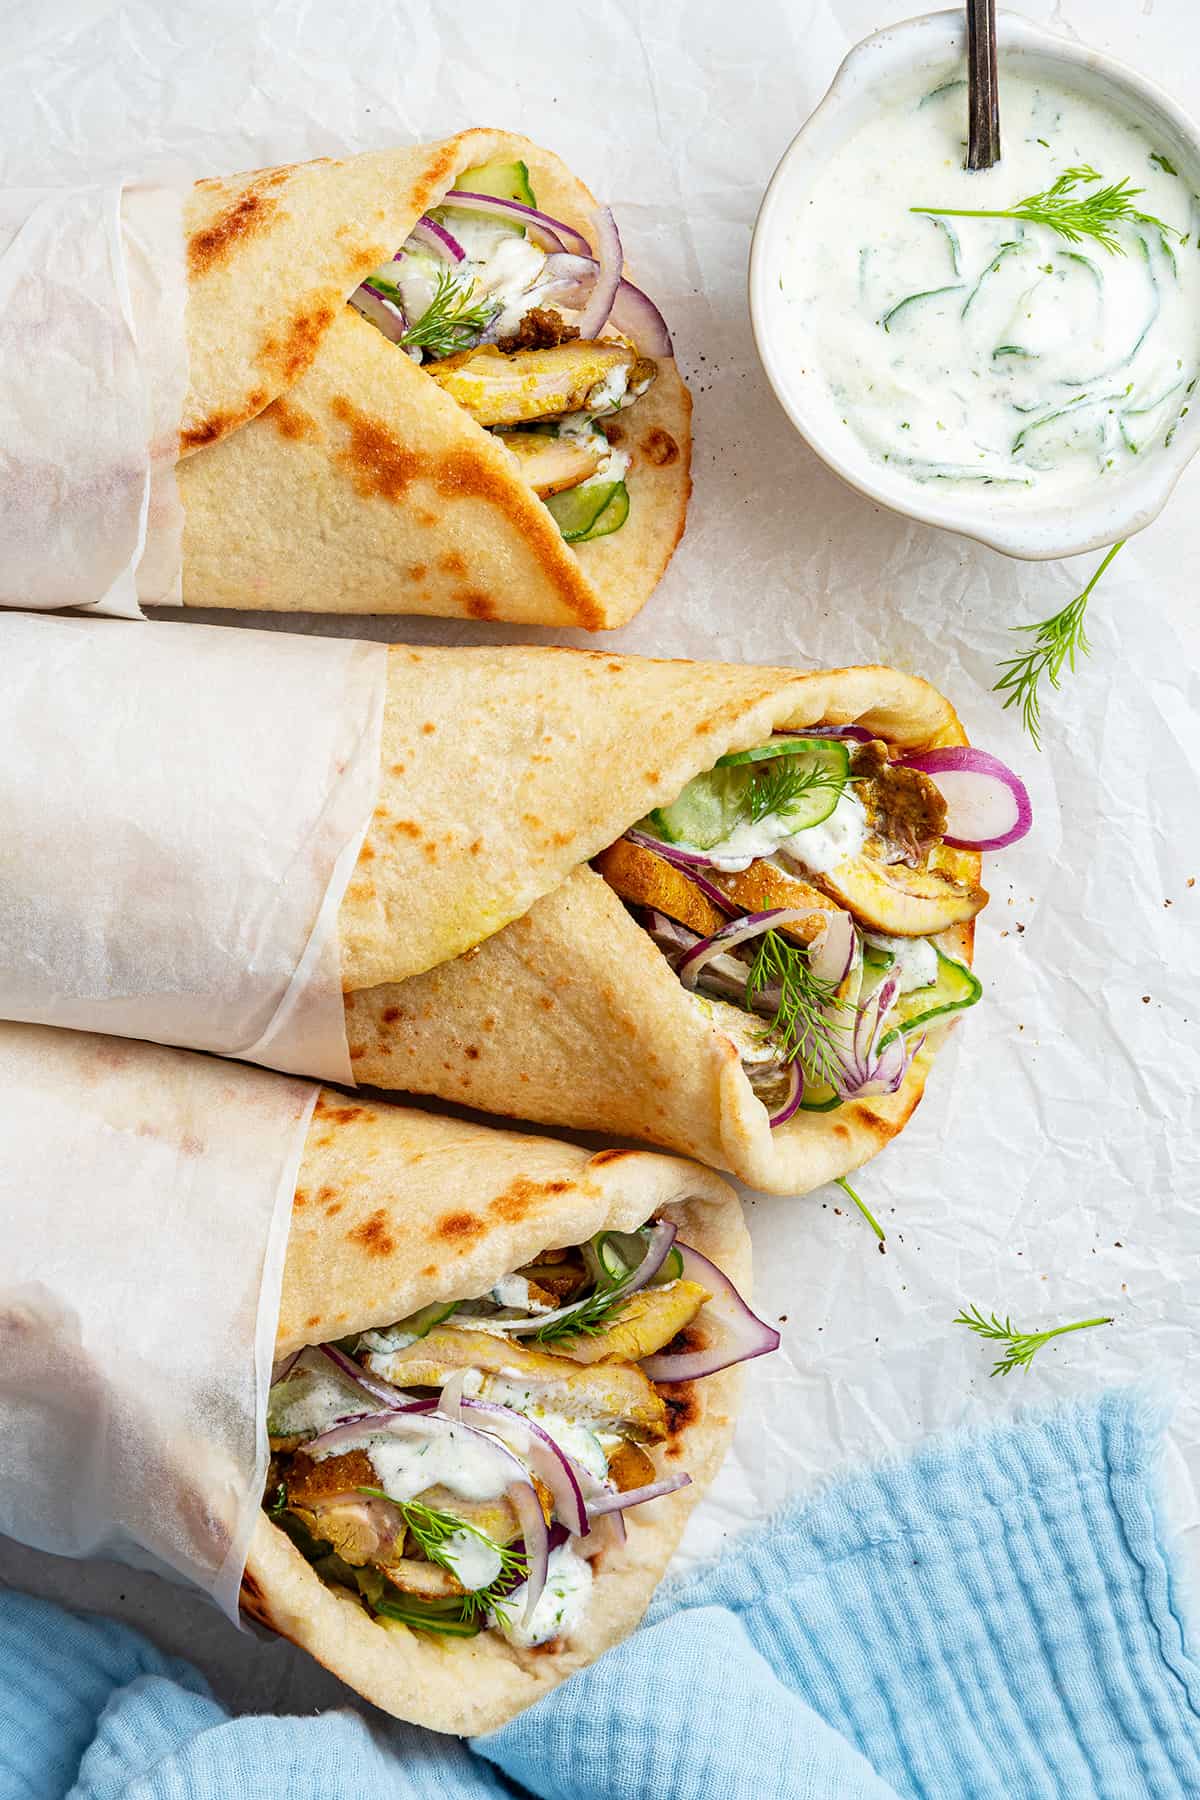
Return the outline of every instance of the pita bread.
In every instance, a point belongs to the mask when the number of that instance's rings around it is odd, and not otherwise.
[[[339,918],[348,1033],[356,1078],[374,1086],[436,1094],[490,1111],[634,1137],[697,1157],[768,1191],[801,1193],[858,1167],[894,1137],[912,1114],[947,1026],[933,1028],[898,1094],[850,1103],[828,1114],[802,1112],[773,1132],[729,1038],[700,1014],[657,949],[587,861],[726,752],[762,743],[773,730],[858,722],[906,749],[966,742],[951,705],[926,682],[881,666],[819,672],[661,661],[555,649],[396,649],[391,652],[379,804]],[[969,962],[974,933],[969,925],[942,935],[942,948]],[[961,880],[978,881],[978,856],[946,852]]]
[[[608,537],[570,547],[501,444],[344,302],[367,274],[391,257],[422,213],[439,202],[461,170],[489,162],[523,160],[542,208],[588,234],[595,199],[558,158],[519,136],[473,129],[440,143],[266,170],[197,184],[186,215],[189,280],[187,324],[191,369],[177,477],[184,506],[184,605],[376,613],[403,612],[601,628],[620,625],[638,611],[663,573],[683,530],[690,489],[690,399],[673,359],[663,358],[650,390],[613,426],[633,460],[626,480],[632,504],[627,524]]]
[[[546,1248],[582,1241],[602,1228],[631,1229],[658,1213],[677,1222],[682,1238],[722,1267],[744,1294],[749,1294],[749,1239],[736,1197],[724,1181],[694,1164],[631,1149],[590,1152],[573,1146],[351,1098],[323,1089],[309,1132],[294,1203],[277,1342],[278,1353],[395,1320],[434,1300],[474,1296]],[[633,1629],[666,1568],[689,1514],[720,1466],[732,1432],[740,1369],[669,1388],[672,1434],[652,1453],[662,1473],[687,1469],[693,1485],[628,1513],[626,1546],[603,1551],[583,1627],[564,1649],[517,1650],[492,1630],[471,1639],[446,1639],[377,1624],[351,1595],[327,1586],[265,1513],[258,1519],[243,1582],[243,1606],[251,1616],[302,1646],[367,1699],[396,1716],[448,1733],[493,1730]]]

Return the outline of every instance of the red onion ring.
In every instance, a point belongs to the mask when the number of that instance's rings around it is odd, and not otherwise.
[[[364,1394],[392,1410],[402,1410],[411,1398],[392,1384],[374,1378],[362,1369],[357,1362],[332,1344],[322,1344],[316,1347],[342,1374],[360,1388]]]
[[[407,329],[407,322],[401,307],[381,294],[368,283],[363,283],[350,297],[350,304],[391,342],[399,343]]]
[[[627,1509],[679,1490],[691,1484],[691,1477],[683,1471],[649,1484],[622,1492],[607,1487],[588,1502],[591,1518],[598,1518],[615,1513],[622,1513]]]
[[[491,215],[511,223],[515,214],[525,224],[531,237],[545,250],[564,253],[569,246],[581,255],[592,256],[592,248],[585,237],[568,224],[517,201],[455,189],[445,194],[439,204]]]
[[[999,758],[970,746],[955,746],[901,757],[902,764],[931,776],[947,802],[947,830],[942,841],[953,847],[977,851],[1001,850],[1024,837],[1032,826],[1032,806],[1026,785]]]
[[[814,908],[778,908],[743,915],[701,941],[684,955],[676,968],[684,987],[693,992],[698,978],[706,963],[726,950],[783,925],[799,922],[811,916]]]
[[[579,335],[582,340],[594,340],[608,321],[622,277],[623,255],[621,241],[612,210],[603,206],[591,214],[596,233],[598,250],[598,273],[590,296],[578,320]]]
[[[753,1313],[728,1277],[713,1263],[686,1244],[677,1244],[683,1265],[682,1278],[695,1281],[711,1295],[700,1315],[716,1339],[704,1349],[679,1353],[661,1352],[643,1360],[640,1366],[652,1381],[672,1383],[705,1377],[734,1364],[774,1351],[780,1343],[780,1334]]]
[[[480,1416],[480,1428],[498,1437],[526,1463],[544,1484],[552,1496],[556,1516],[562,1520],[572,1536],[586,1536],[590,1528],[585,1501],[569,1457],[543,1428],[524,1415],[494,1402],[465,1398],[461,1402],[462,1412]]]
[[[409,236],[437,256],[459,264],[466,259],[466,253],[461,244],[445,226],[425,214],[413,226]]]
[[[609,317],[609,323],[624,335],[630,338],[645,356],[669,358],[673,356],[672,340],[662,314],[646,294],[627,280],[621,279]]]
[[[727,915],[739,916],[742,910],[720,889],[696,872],[699,867],[713,867],[712,859],[678,850],[673,846],[635,829],[631,829],[624,834],[629,841],[656,854],[688,876],[701,893]]]
[[[804,1088],[804,1078],[798,1062],[794,1060],[786,1065],[789,1079],[789,1091],[781,1108],[769,1116],[769,1128],[774,1129],[788,1121],[799,1109],[802,1103]]]

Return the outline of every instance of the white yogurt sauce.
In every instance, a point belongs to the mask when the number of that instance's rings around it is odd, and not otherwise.
[[[501,1573],[503,1561],[498,1551],[489,1540],[472,1531],[464,1529],[449,1533],[440,1547],[439,1553],[450,1570],[465,1588],[473,1591],[489,1586]]]
[[[550,1552],[546,1583],[527,1626],[523,1621],[526,1588],[523,1583],[506,1600],[503,1613],[494,1614],[493,1619],[512,1643],[521,1648],[531,1648],[557,1637],[569,1638],[580,1622],[590,1597],[593,1579],[592,1566],[577,1554],[570,1541]]]
[[[756,822],[742,821],[728,837],[704,852],[681,842],[677,849],[710,858],[718,870],[729,874],[745,871],[755,859],[768,857],[781,849],[814,873],[827,873],[860,852],[868,831],[865,808],[848,786],[843,790],[832,813],[822,822],[795,832],[787,815],[770,814]]]
[[[938,977],[938,963],[936,947],[927,938],[904,938],[872,933],[867,935],[867,942],[891,954],[893,958],[890,972],[899,977],[899,993],[903,994],[935,984]]]
[[[955,68],[886,104],[827,162],[786,238],[779,278],[796,357],[823,379],[844,426],[877,461],[917,483],[973,494],[984,480],[998,505],[1062,500],[1126,471],[1169,438],[1188,405],[1200,363],[1200,262],[1196,238],[1197,210],[1187,182],[1154,159],[1170,155],[1144,128],[1084,94],[1001,67],[1003,160],[988,172],[965,170],[966,85]],[[1081,198],[1124,179],[1144,191],[1132,204],[1188,237],[1186,243],[1133,220],[1113,226],[1124,254],[1111,254],[1091,237],[1072,243],[1042,224],[1005,219],[933,218],[910,208],[1008,209],[1084,164],[1102,178],[1074,188]]]
[[[305,1350],[285,1378],[273,1386],[268,1399],[267,1428],[272,1438],[321,1433],[342,1418],[362,1412],[372,1404],[356,1384],[340,1373],[328,1359],[315,1350]]]
[[[411,1500],[432,1486],[442,1485],[463,1500],[480,1501],[496,1499],[515,1477],[511,1457],[502,1447],[479,1433],[440,1419],[425,1436],[422,1418],[412,1419],[413,1432],[402,1435],[364,1430],[330,1446],[309,1445],[308,1453],[316,1460],[360,1450],[366,1454],[377,1475],[379,1486],[389,1497],[401,1502]]]

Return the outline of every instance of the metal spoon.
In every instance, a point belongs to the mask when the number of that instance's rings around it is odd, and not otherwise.
[[[988,169],[1001,159],[998,93],[995,0],[967,0],[969,132],[967,167],[971,170]]]

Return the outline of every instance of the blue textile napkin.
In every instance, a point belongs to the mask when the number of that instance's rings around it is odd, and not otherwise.
[[[523,1792],[550,1800],[736,1800],[1200,1800],[1200,1667],[1189,1652],[1154,1492],[1161,1419],[1141,1398],[1122,1391],[1033,1420],[932,1441],[909,1459],[845,1479],[744,1538],[719,1564],[661,1589],[642,1628],[622,1646],[507,1726],[470,1746],[344,1711],[312,1718],[230,1718],[195,1671],[162,1655],[134,1631],[20,1595],[0,1596],[0,1800],[276,1800],[490,1800]]]

